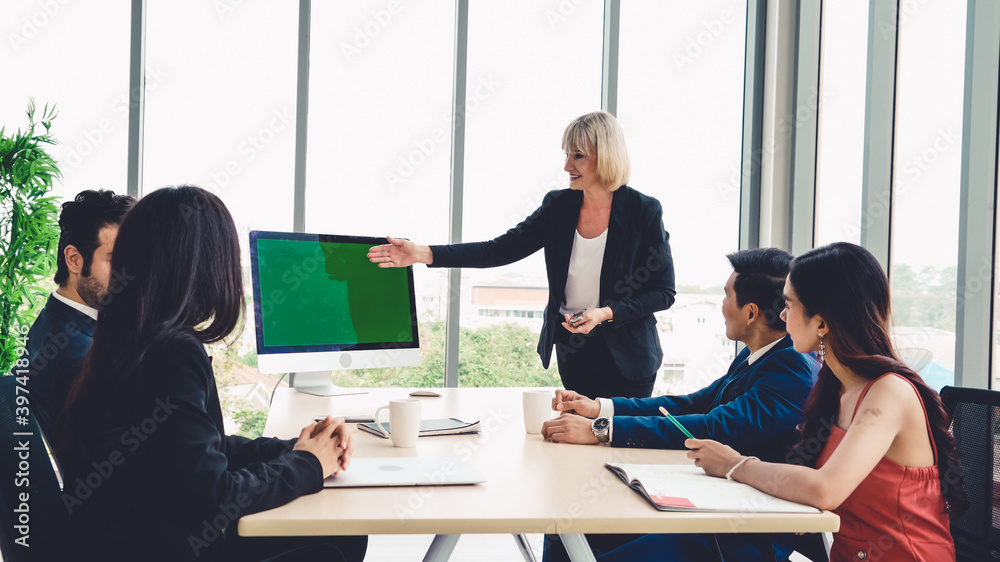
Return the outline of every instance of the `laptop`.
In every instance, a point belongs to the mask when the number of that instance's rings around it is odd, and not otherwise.
[[[397,458],[353,458],[348,470],[330,476],[323,481],[326,488],[364,487],[460,485],[482,483],[487,481],[480,472],[463,460],[456,458],[430,457],[401,457]]]

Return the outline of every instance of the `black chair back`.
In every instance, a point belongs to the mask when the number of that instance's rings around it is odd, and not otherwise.
[[[996,463],[1000,455],[1000,392],[982,389],[947,387],[942,389],[940,394],[946,409],[952,417],[952,431],[957,443],[970,504],[969,510],[961,516],[951,518],[951,532],[956,544],[957,562],[1000,560],[1000,466]]]
[[[8,375],[0,377],[0,505],[0,551],[5,562],[14,562],[34,560],[71,560],[65,555],[71,547],[66,535],[66,511],[61,502],[61,491],[40,429],[29,408],[30,396],[25,390],[24,379]]]

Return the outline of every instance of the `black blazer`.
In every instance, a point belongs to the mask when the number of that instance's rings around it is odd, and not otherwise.
[[[70,389],[78,374],[84,357],[89,349],[93,339],[95,321],[90,317],[51,296],[30,329],[26,346],[29,362],[28,384],[31,395],[31,407],[45,435],[52,435],[56,419],[62,410]]]
[[[62,497],[82,560],[207,561],[223,559],[227,537],[235,532],[239,517],[280,506],[302,495],[318,492],[323,486],[322,465],[312,453],[292,450],[295,441],[263,438],[253,440],[225,434],[219,398],[211,363],[202,345],[193,335],[184,334],[150,347],[140,365],[142,386],[133,423],[119,435],[109,453],[86,459],[70,449],[56,455],[64,472],[65,487]]]
[[[614,321],[603,327],[611,355],[628,380],[647,380],[656,373],[662,362],[662,352],[655,326],[654,312],[667,309],[673,304],[675,294],[673,265],[669,245],[669,236],[663,227],[661,206],[658,201],[627,186],[623,186],[614,192],[607,239],[600,279],[600,304],[612,308]],[[549,294],[537,351],[544,366],[550,363],[555,331],[563,329],[559,309],[564,299],[570,257],[583,197],[582,191],[565,189],[549,192],[544,198],[541,206],[522,222],[502,235],[490,241],[452,245],[432,246],[433,264],[429,267],[464,267],[483,268],[510,264],[544,248]]]

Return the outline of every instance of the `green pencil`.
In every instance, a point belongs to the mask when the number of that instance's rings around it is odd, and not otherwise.
[[[689,438],[694,439],[696,438],[672,416],[664,407],[660,407],[659,409],[667,418],[669,420]]]

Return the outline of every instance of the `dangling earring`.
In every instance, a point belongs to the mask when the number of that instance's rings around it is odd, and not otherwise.
[[[825,355],[826,353],[825,346],[822,335],[819,335],[819,357],[821,362],[825,362]]]

